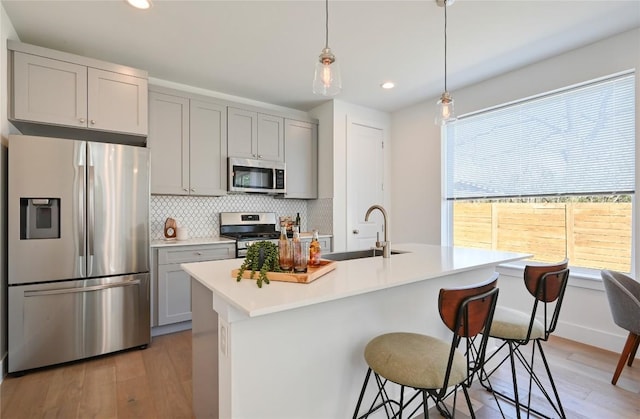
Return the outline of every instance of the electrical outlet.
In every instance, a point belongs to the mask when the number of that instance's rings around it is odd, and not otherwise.
[[[227,325],[222,323],[220,323],[219,334],[219,349],[221,353],[225,356],[227,355]]]

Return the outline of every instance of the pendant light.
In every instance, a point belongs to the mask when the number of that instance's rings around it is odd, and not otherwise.
[[[454,0],[436,0],[437,5],[444,8],[444,91],[437,103],[437,113],[434,121],[436,125],[443,125],[456,120],[454,109],[454,101],[447,89],[447,7],[453,4]]]
[[[313,85],[313,93],[325,96],[335,96],[340,92],[342,87],[341,82],[341,78],[338,64],[334,55],[328,45],[328,0],[325,0],[325,13],[326,17],[325,24],[325,46],[320,53],[318,62],[316,64]]]

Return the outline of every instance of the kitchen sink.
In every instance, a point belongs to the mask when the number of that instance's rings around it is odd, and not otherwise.
[[[322,255],[322,259],[337,261],[341,261],[373,257],[382,256],[383,253],[381,249],[372,249],[368,250],[362,250],[342,252],[330,253]],[[391,250],[391,255],[405,253],[407,252],[403,252]]]

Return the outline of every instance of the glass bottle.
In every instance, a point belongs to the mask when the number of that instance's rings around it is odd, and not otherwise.
[[[308,264],[311,266],[320,266],[321,251],[321,247],[319,242],[318,231],[314,229],[312,239],[309,246],[309,260]]]
[[[299,227],[294,227],[294,233],[292,241],[293,251],[293,264],[294,272],[299,273],[303,273],[307,271],[307,254],[306,249],[301,240],[300,241]]]
[[[298,228],[298,232],[300,232],[301,225],[301,220],[299,212],[298,211],[295,221],[295,226],[299,227]]]
[[[281,227],[281,231],[278,245],[279,247],[279,264],[280,268],[284,271],[291,271],[293,266],[292,253],[292,243],[288,240],[286,232],[286,227]]]

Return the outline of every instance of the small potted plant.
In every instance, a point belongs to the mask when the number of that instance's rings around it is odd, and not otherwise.
[[[246,257],[239,270],[236,278],[239,283],[244,273],[247,269],[251,269],[251,274],[250,278],[254,278],[254,273],[259,272],[256,284],[261,289],[263,282],[269,285],[269,280],[267,277],[267,272],[282,272],[279,266],[279,256],[278,245],[267,241],[259,241],[250,245],[247,249]]]

